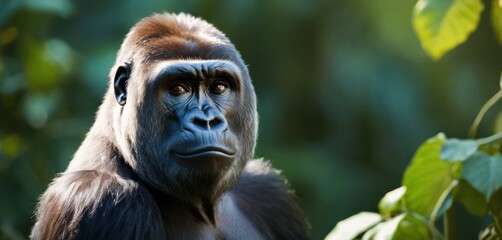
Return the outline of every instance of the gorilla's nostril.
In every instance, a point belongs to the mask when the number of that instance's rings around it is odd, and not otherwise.
[[[192,120],[192,121],[196,126],[204,128],[208,128],[210,126],[209,121],[208,121],[205,119],[199,118],[197,117]]]
[[[210,121],[209,122],[209,127],[214,128],[214,127],[218,127],[219,125],[223,124],[223,120],[220,118],[215,118]]]

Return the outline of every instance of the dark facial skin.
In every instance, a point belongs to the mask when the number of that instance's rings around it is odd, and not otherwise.
[[[134,134],[139,142],[148,143],[131,147],[125,147],[124,152],[131,148],[137,148],[141,154],[134,159],[145,159],[145,161],[136,160],[137,168],[152,169],[147,172],[158,171],[164,173],[157,177],[143,176],[143,179],[161,191],[165,191],[191,200],[194,195],[187,195],[184,189],[188,186],[203,194],[203,198],[213,199],[215,194],[229,189],[223,183],[235,181],[235,176],[242,170],[243,164],[247,161],[243,155],[240,147],[245,139],[241,140],[241,136],[234,134],[239,131],[237,110],[239,103],[243,105],[243,80],[238,66],[230,61],[220,60],[187,60],[181,61],[157,60],[150,65],[152,70],[145,78],[145,92],[150,94],[135,94],[133,80],[129,85],[131,68],[129,64],[124,64],[117,69],[114,82],[114,93],[118,104],[128,108],[128,101],[140,98],[150,106],[157,105],[157,108],[140,107],[141,114],[152,117],[138,122],[140,131]],[[161,126],[156,126],[152,123],[151,118],[159,119]],[[153,146],[160,144],[156,151],[148,151]],[[165,159],[165,161],[150,161],[146,159]],[[187,172],[192,173],[187,178]],[[123,119],[128,116],[125,112]]]
[[[308,239],[308,226],[291,190],[269,163],[261,159],[253,160],[258,121],[255,94],[247,68],[238,52],[225,35],[207,22],[185,14],[156,14],[141,21],[127,34],[109,76],[109,88],[96,116],[95,122],[65,171],[56,177],[39,200],[36,216],[37,220],[31,234],[31,239],[302,239]]]
[[[237,149],[235,137],[229,129],[227,118],[228,113],[232,110],[236,95],[236,88],[238,80],[234,79],[235,72],[224,66],[231,64],[216,62],[203,62],[201,63],[178,63],[162,70],[158,77],[162,87],[161,94],[164,106],[174,117],[179,125],[179,132],[175,132],[171,140],[168,148],[171,149],[169,156],[188,168],[200,168],[204,171],[215,172],[229,167],[236,157]]]

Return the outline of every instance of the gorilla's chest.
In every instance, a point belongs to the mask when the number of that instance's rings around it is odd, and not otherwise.
[[[202,239],[207,240],[240,239],[263,239],[256,228],[238,208],[231,194],[227,194],[219,202],[216,210],[215,221],[215,225],[198,220],[196,216],[201,214],[193,211],[178,211],[184,209],[176,206],[174,207],[178,209],[169,210],[165,209],[162,210],[164,217],[163,216],[167,237],[169,239]],[[178,220],[174,216],[177,215],[178,215]]]

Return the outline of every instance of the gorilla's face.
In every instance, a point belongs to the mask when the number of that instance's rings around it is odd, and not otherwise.
[[[198,174],[216,176],[227,170],[233,163],[235,159],[239,159],[241,153],[239,140],[234,133],[235,129],[230,129],[229,122],[235,122],[236,98],[240,95],[241,79],[236,66],[230,62],[208,60],[210,61],[187,61],[172,63],[160,64],[158,73],[154,78],[153,84],[157,86],[159,103],[164,111],[163,115],[166,122],[172,121],[169,129],[165,133],[165,147],[168,158],[187,170],[198,169]]]
[[[242,103],[242,78],[236,65],[228,61],[214,60],[204,60],[200,61],[163,61],[155,64],[155,69],[147,81],[146,93],[139,97],[144,99],[143,104],[138,107],[139,115],[150,117],[138,119],[138,132],[136,138],[144,144],[138,143],[136,158],[139,169],[146,169],[147,173],[158,171],[157,182],[149,183],[160,189],[170,191],[178,187],[191,190],[195,193],[216,187],[223,183],[233,182],[249,156],[243,156],[242,146],[248,143],[237,135],[241,126],[237,110]],[[145,176],[144,180],[149,179],[153,176]],[[153,150],[150,146],[157,146]]]
[[[173,16],[157,16],[163,20],[140,22],[125,39],[119,52],[115,69],[111,75],[111,84],[118,102],[114,114],[114,130],[120,150],[126,161],[143,180],[157,189],[182,198],[189,198],[193,194],[213,195],[217,196],[228,189],[235,183],[247,160],[251,159],[254,153],[257,131],[256,97],[247,69],[236,49],[220,31],[199,19],[192,18],[181,21]],[[176,16],[183,18],[189,16]]]

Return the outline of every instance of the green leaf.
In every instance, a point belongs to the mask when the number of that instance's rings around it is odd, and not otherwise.
[[[498,0],[492,0],[491,19],[492,25],[497,38],[498,39],[500,44],[502,44],[502,1]]]
[[[392,239],[398,227],[400,222],[405,218],[406,214],[404,213],[402,214],[397,216],[388,221],[387,221],[380,223],[373,228],[371,229],[363,235],[363,240],[370,239],[380,240],[381,239],[383,240]]]
[[[351,239],[355,238],[362,233],[383,220],[380,214],[368,212],[361,212],[342,221],[338,222],[334,229],[326,236],[325,240]]]
[[[475,189],[464,180],[461,180],[459,186],[458,191],[455,195],[455,199],[463,204],[463,205],[467,210],[470,213],[477,216],[485,216],[488,212],[488,206],[486,201],[484,197],[480,192]]]
[[[488,155],[482,152],[477,152],[464,162],[463,171],[463,178],[472,186],[477,190],[482,193],[487,201],[488,201],[493,193],[502,187],[502,155],[492,156]]]
[[[396,189],[392,191],[387,193],[381,200],[378,205],[379,207],[380,214],[386,218],[390,218],[396,215],[401,213],[403,210],[403,202],[402,200],[404,195],[406,191],[406,187],[402,186],[402,187]]]
[[[453,201],[453,197],[452,197],[454,190],[457,186],[459,181],[455,179],[455,180],[451,181],[450,185],[443,192],[438,200],[437,204],[433,210],[430,217],[434,221],[444,214],[452,205]]]
[[[377,235],[379,225],[378,225],[365,232],[365,233],[361,239],[364,240],[374,240],[375,238],[376,233]]]
[[[406,214],[406,216],[402,219],[397,228],[392,239],[399,240],[404,239],[408,240],[412,240],[417,239],[415,240],[433,239],[431,232],[428,227],[427,224],[420,219],[411,214]]]
[[[370,230],[364,235],[362,239],[366,239],[385,240],[394,239],[398,240],[403,239],[417,240],[426,239],[432,239],[432,236],[426,223],[424,223],[421,219],[417,218],[411,213],[404,213],[395,217],[388,221],[380,223]]]
[[[410,210],[427,217],[430,217],[438,202],[446,189],[448,189],[454,179],[459,164],[443,161],[440,157],[440,151],[446,140],[444,134],[438,134],[437,136],[427,140],[419,149],[412,160],[411,164],[404,173],[403,185],[407,188],[404,198],[406,207]]]
[[[485,229],[480,232],[478,240],[500,240],[499,235],[496,230],[494,225],[493,224],[489,224]]]
[[[441,150],[440,156],[443,160],[455,162],[456,161],[464,161],[475,152],[477,151],[478,147],[477,142],[473,140],[448,139],[448,140],[443,146]]]
[[[414,8],[413,15],[413,26],[426,52],[434,59],[439,59],[447,52],[464,42],[468,37],[477,27],[480,18],[480,14],[484,7],[481,0],[419,0]]]

